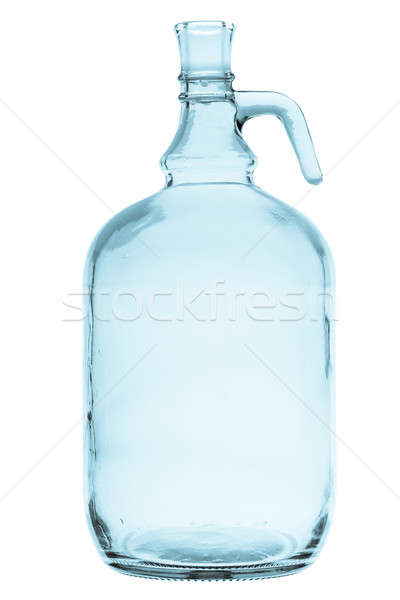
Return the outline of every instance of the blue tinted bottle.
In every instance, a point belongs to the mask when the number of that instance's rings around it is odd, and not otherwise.
[[[317,185],[322,178],[307,125],[299,107],[289,97],[273,92],[240,92],[233,90],[230,57],[233,25],[221,21],[184,22],[176,26],[181,58],[181,120],[175,137],[160,161],[167,180],[162,190],[122,211],[105,225],[91,245],[85,268],[86,313],[85,326],[85,486],[88,518],[95,542],[105,562],[123,573],[144,577],[203,580],[267,578],[293,573],[310,565],[319,554],[330,520],[333,493],[332,384],[333,265],[328,247],[315,226],[294,209],[265,193],[252,182],[256,159],[241,134],[246,120],[269,113],[281,119],[307,181]]]

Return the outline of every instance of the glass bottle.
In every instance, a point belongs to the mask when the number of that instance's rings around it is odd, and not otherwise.
[[[86,489],[89,525],[104,562],[129,575],[172,579],[237,579],[275,577],[298,571],[315,561],[326,534],[332,503],[333,443],[331,430],[332,408],[332,318],[333,268],[328,247],[316,228],[303,215],[259,189],[251,179],[257,160],[240,134],[246,119],[270,113],[282,120],[307,181],[317,185],[322,178],[304,116],[298,106],[285,95],[269,92],[241,92],[233,91],[230,55],[233,26],[223,21],[184,22],[176,26],[181,58],[181,118],[177,134],[160,162],[167,182],[163,190],[127,208],[109,221],[95,238],[88,255],[85,273],[86,304],[85,359],[86,393],[85,422]]]

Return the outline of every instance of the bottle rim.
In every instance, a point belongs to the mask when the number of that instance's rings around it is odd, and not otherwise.
[[[196,21],[186,21],[177,23],[174,27],[174,30],[178,33],[184,29],[196,29],[200,30],[209,31],[213,29],[222,29],[226,28],[232,31],[235,29],[235,25],[232,22],[216,20],[200,20]]]

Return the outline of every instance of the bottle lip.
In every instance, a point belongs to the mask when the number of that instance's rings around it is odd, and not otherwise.
[[[235,30],[235,26],[232,22],[216,20],[199,20],[197,21],[186,21],[177,23],[174,27],[174,30],[178,33],[184,29],[194,29],[208,31],[215,29],[223,29],[225,28],[231,31]]]

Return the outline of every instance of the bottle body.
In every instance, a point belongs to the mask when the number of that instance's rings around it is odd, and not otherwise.
[[[86,347],[86,485],[89,522],[105,562],[127,573],[151,577],[202,579],[237,579],[276,576],[301,569],[315,560],[326,533],[332,502],[332,326],[333,268],[327,246],[315,228],[302,215],[248,183],[176,184],[114,216],[96,238],[88,255],[85,277],[87,296]]]

